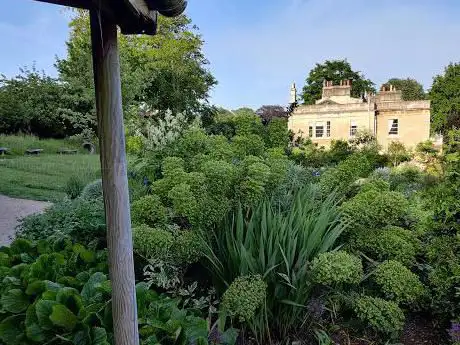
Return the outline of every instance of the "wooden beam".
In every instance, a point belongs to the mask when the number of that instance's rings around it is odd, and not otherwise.
[[[98,125],[98,133],[100,146],[103,192],[106,216],[107,230],[107,240],[109,256],[109,272],[112,285],[112,303],[114,338],[116,345],[139,345],[133,252],[128,187],[122,105],[119,56],[117,41],[117,24],[106,17],[99,11],[93,9],[90,13],[91,23],[91,30]]]

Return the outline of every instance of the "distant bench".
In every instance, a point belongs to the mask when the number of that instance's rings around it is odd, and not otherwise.
[[[66,149],[62,148],[57,151],[58,154],[77,154],[78,152],[78,150],[74,149]]]
[[[25,152],[26,155],[39,155],[42,151],[43,153],[43,149],[27,149]]]
[[[4,147],[0,147],[0,155],[4,155],[8,153],[9,149],[9,148]]]

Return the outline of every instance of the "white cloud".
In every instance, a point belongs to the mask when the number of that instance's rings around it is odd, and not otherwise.
[[[460,36],[460,25],[456,19],[460,8],[446,8],[441,1],[407,0],[403,2],[395,0],[376,2],[361,0],[348,1],[326,0],[291,0],[288,6],[275,16],[268,17],[254,25],[243,27],[236,27],[205,36],[207,42],[206,49],[219,83],[214,93],[214,100],[231,107],[246,103],[256,107],[262,104],[276,103],[287,104],[289,85],[294,79],[301,88],[307,72],[317,63],[326,59],[347,58],[355,69],[360,70],[378,85],[391,77],[413,77],[422,82],[428,89],[434,75],[440,73],[445,65],[460,58],[460,47],[456,42]]]

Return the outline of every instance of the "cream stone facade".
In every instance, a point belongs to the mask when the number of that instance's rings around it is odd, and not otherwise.
[[[351,98],[351,81],[346,80],[335,86],[329,81],[324,82],[322,94],[322,98],[313,105],[303,105],[297,106],[291,115],[288,122],[289,129],[293,131],[296,136],[310,137],[312,141],[320,146],[329,147],[332,140],[351,140],[358,131],[366,130],[374,134],[384,151],[392,141],[400,141],[408,148],[414,148],[418,143],[428,140],[430,136],[430,101],[425,100],[413,101],[402,101],[402,91],[397,90],[392,86],[382,87],[379,93],[361,98]],[[291,91],[291,99],[295,94],[295,86]]]

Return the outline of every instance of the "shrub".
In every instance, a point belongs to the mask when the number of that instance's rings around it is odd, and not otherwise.
[[[388,225],[399,225],[404,217],[408,212],[409,204],[403,195],[397,192],[389,191],[379,191],[375,189],[359,192],[356,196],[342,204],[341,208],[345,218],[351,223],[350,228],[369,229],[383,228]]]
[[[388,260],[377,267],[373,277],[373,280],[379,285],[381,290],[385,297],[393,300],[398,303],[409,304],[415,303],[417,301],[422,297],[425,292],[425,290],[417,275],[412,272],[402,264],[400,262],[392,260]]]
[[[35,214],[24,218],[18,227],[17,232],[18,236],[33,240],[45,239],[50,236],[68,235],[80,243],[87,243],[99,239],[104,241],[106,236],[105,214],[104,205],[101,199],[95,200],[89,200],[77,199],[73,201],[64,201],[53,205],[41,214]]]
[[[71,199],[76,199],[81,193],[85,186],[85,184],[82,178],[78,176],[74,175],[70,176],[66,183],[64,187],[64,190],[67,196]]]
[[[397,141],[393,141],[389,144],[388,149],[388,154],[390,161],[394,164],[392,165],[396,166],[402,162],[409,160],[410,160],[410,155],[403,143]]]
[[[361,261],[358,257],[347,253],[343,251],[339,251],[335,252],[329,252],[320,254],[313,260],[311,268],[314,282],[326,285],[332,285],[345,283],[348,284],[355,284],[359,283],[363,276],[363,269]]]
[[[361,192],[363,193],[370,190],[383,191],[389,191],[390,189],[390,184],[386,181],[384,179],[376,178],[368,178],[362,185],[360,191]]]
[[[133,245],[136,252],[149,259],[158,259],[167,262],[171,254],[171,248],[173,244],[174,238],[171,232],[164,230],[151,228],[146,225],[141,225],[133,228]]]
[[[221,308],[232,317],[237,318],[240,322],[249,321],[254,318],[256,310],[262,306],[265,300],[267,286],[262,279],[260,275],[249,275],[247,276],[239,277],[235,279],[224,294],[223,293]]]
[[[378,332],[389,335],[395,335],[401,331],[403,327],[405,318],[403,312],[395,302],[385,300],[378,298],[366,296],[361,296],[355,301],[353,309],[359,319],[371,327]]]
[[[196,262],[202,257],[203,253],[203,247],[202,238],[194,231],[182,230],[184,231],[177,231],[177,235],[174,241],[172,248],[172,255],[174,259],[174,263],[183,265],[186,264],[191,264]]]
[[[353,154],[345,160],[341,162],[334,168],[326,171],[322,177],[320,183],[321,188],[326,195],[334,190],[341,192],[339,193],[345,194],[349,191],[350,187],[358,178],[367,176],[372,171],[373,167],[372,163],[367,158],[367,157],[361,154]]]
[[[253,275],[262,275],[267,285],[268,324],[282,334],[286,334],[301,323],[304,315],[304,310],[296,306],[306,304],[310,297],[310,287],[307,283],[310,277],[307,263],[312,261],[317,255],[334,249],[335,243],[345,227],[340,221],[334,194],[321,201],[319,189],[313,186],[309,186],[295,194],[292,206],[285,212],[271,206],[271,200],[265,199],[259,204],[248,209],[240,207],[226,218],[221,226],[215,229],[208,243],[216,244],[212,247],[206,246],[205,263],[212,273],[218,291],[223,292],[228,283],[240,276]],[[258,329],[263,338],[265,330],[265,324]]]
[[[395,260],[409,266],[413,265],[415,262],[415,257],[420,247],[420,243],[412,231],[393,226],[390,226],[383,229],[379,229],[363,233],[357,243],[356,248],[364,252],[372,258],[379,261],[391,260]]]
[[[80,198],[81,198],[85,200],[94,200],[100,198],[102,198],[103,194],[102,184],[102,180],[98,179],[90,183],[84,187],[81,193]]]
[[[155,195],[147,195],[133,202],[131,206],[131,214],[132,220],[134,224],[145,224],[152,227],[160,226],[166,223],[167,219],[167,209],[163,205],[159,197]]]

